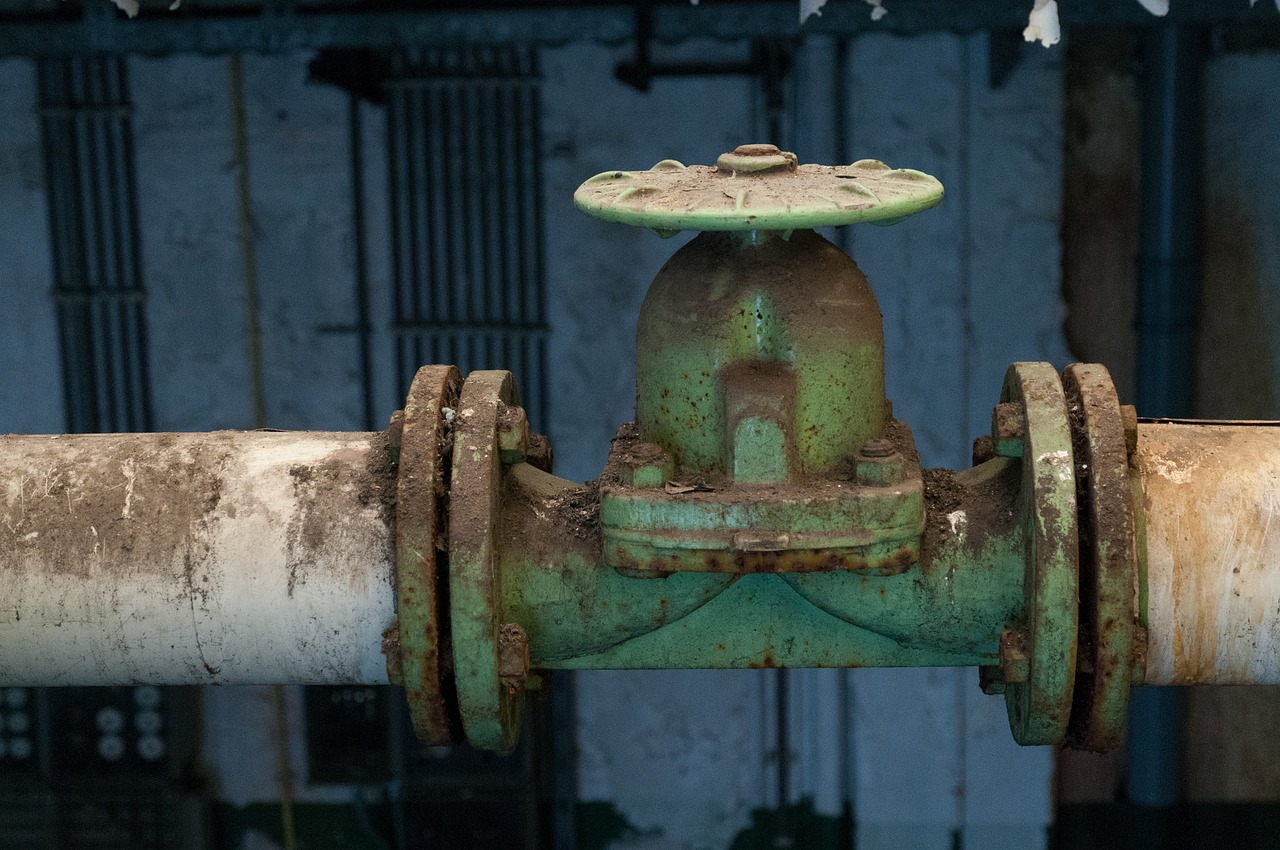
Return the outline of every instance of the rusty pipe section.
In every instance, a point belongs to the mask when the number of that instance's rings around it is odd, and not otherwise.
[[[1280,684],[1280,428],[1273,423],[1150,423],[1140,423],[1135,463],[1142,480],[1146,521],[1148,645],[1145,682],[1149,684]]]
[[[373,684],[388,681],[381,634],[395,618],[392,547],[394,474],[385,434],[254,431],[199,434],[0,436],[0,683],[34,685],[298,683]]]

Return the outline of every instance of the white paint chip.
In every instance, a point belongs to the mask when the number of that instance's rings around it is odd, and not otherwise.
[[[1027,42],[1039,41],[1044,47],[1049,47],[1059,42],[1061,35],[1061,31],[1056,0],[1035,0],[1035,4],[1028,17],[1028,26],[1024,29],[1023,36]]]
[[[820,10],[828,0],[800,0],[799,7],[799,19],[802,25],[810,16],[821,14]]]
[[[887,10],[883,6],[882,0],[863,0],[873,7],[870,13],[870,17],[873,22],[881,20],[887,14]]]
[[[1169,0],[1137,0],[1148,12],[1154,15],[1163,17],[1167,15],[1169,10]]]
[[[126,13],[129,18],[133,18],[137,16],[140,7],[138,0],[112,0],[117,7]]]

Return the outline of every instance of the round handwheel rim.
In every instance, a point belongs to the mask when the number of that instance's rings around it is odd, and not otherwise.
[[[667,159],[646,170],[602,172],[585,181],[574,193],[574,204],[583,212],[606,221],[650,228],[666,236],[683,230],[706,231],[790,230],[864,222],[887,225],[938,205],[944,194],[943,186],[935,177],[913,169],[894,169],[877,160],[862,160],[845,166],[795,165],[792,153],[790,168],[738,172],[725,165],[734,159],[726,153],[717,166],[687,165]]]

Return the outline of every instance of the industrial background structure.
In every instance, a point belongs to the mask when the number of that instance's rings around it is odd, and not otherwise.
[[[937,175],[949,192],[943,206],[896,229],[833,234],[870,276],[885,315],[886,381],[896,417],[911,424],[924,466],[968,467],[968,440],[987,431],[1005,367],[1014,361],[1106,362],[1124,399],[1152,416],[1274,417],[1275,348],[1265,321],[1275,301],[1274,100],[1274,9],[1177,2],[1165,21],[1132,4],[1074,4],[1062,14],[1068,42],[1049,51],[1016,46],[1027,10],[1005,3],[900,2],[876,23],[865,6],[838,2],[799,29],[791,4],[434,10],[184,7],[117,19],[111,9],[15,7],[3,27],[0,202],[4,256],[2,430],[20,433],[273,427],[379,431],[423,362],[514,370],[533,429],[550,434],[557,474],[579,481],[599,475],[616,425],[633,418],[632,330],[641,295],[672,247],[649,234],[592,222],[571,209],[572,191],[590,174],[675,159],[704,163],[746,139],[770,138],[808,162],[848,163],[871,155]],[[1011,744],[1002,699],[981,696],[971,671],[580,672],[552,683],[515,758],[415,748],[396,693],[372,688],[5,691],[5,839],[14,846],[82,846],[94,836],[126,846],[178,846],[191,835],[221,847],[259,842],[487,846],[521,837],[530,846],[767,846],[780,835],[830,846],[1043,846],[1058,795],[1057,842],[1087,834],[1081,813],[1111,812],[1159,842],[1164,809],[1082,809],[1079,801],[1191,802],[1191,829],[1213,829],[1216,802],[1280,797],[1274,770],[1253,760],[1275,706],[1267,691],[1192,693],[1178,718],[1134,727],[1126,756],[1086,761]],[[289,464],[277,471],[280,498],[312,498]],[[356,481],[357,520],[378,512]],[[1253,804],[1233,816],[1266,821],[1268,808]],[[368,626],[360,608],[328,609]],[[1180,710],[1166,698],[1147,713]]]

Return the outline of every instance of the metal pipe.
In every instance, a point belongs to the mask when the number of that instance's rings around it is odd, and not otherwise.
[[[1140,425],[1136,462],[1145,488],[1148,567],[1148,637],[1146,681],[1152,684],[1280,684],[1280,520],[1280,427],[1182,423]]]
[[[394,619],[392,499],[396,482],[384,433],[255,432],[183,434],[0,437],[0,681],[13,685],[204,684],[260,683],[385,684],[388,680],[381,638]]]
[[[1187,416],[1192,415],[1196,318],[1199,301],[1199,197],[1202,180],[1201,32],[1197,27],[1168,23],[1151,31],[1146,40],[1142,156],[1142,221],[1138,308],[1137,408],[1148,416]],[[1136,803],[1152,806],[1171,806],[1180,798],[1182,693],[1170,690],[1136,689],[1132,696],[1128,743],[1129,797]]]

